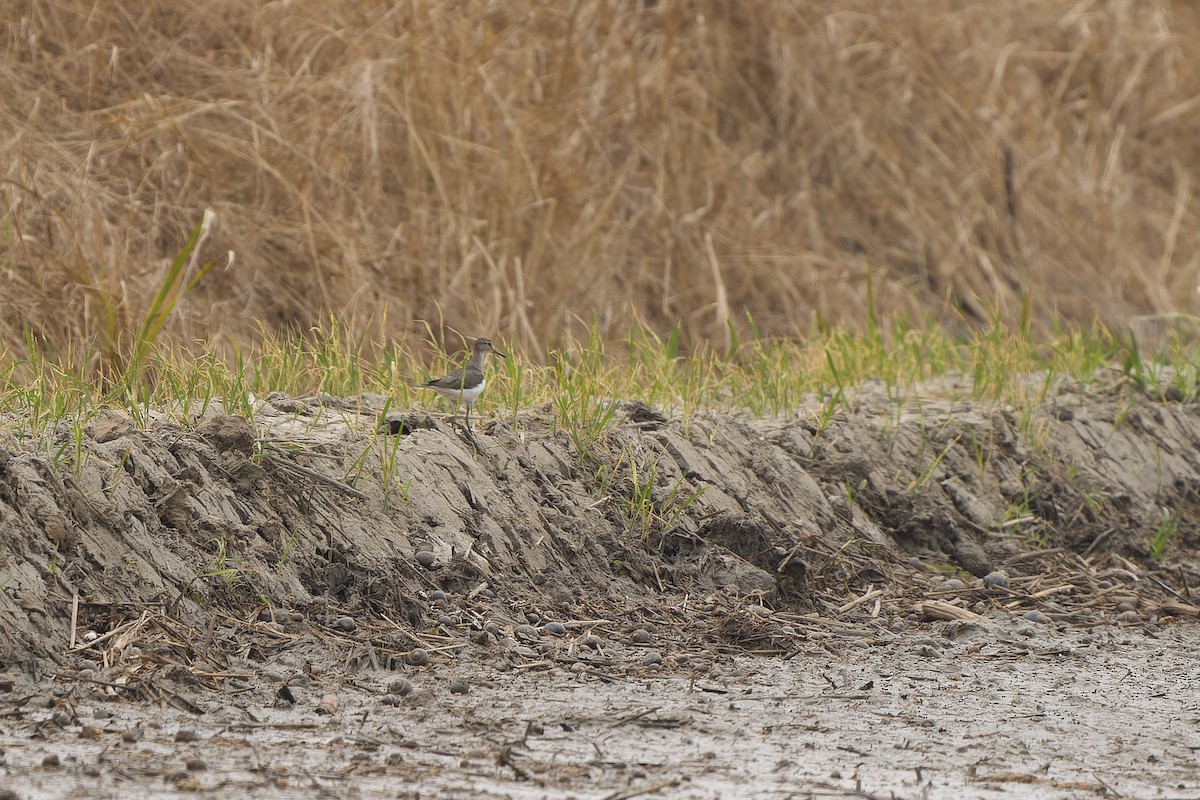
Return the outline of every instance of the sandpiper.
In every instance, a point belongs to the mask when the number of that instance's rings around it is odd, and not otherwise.
[[[506,358],[506,354],[496,350],[489,339],[481,338],[474,342],[470,359],[465,367],[457,369],[442,377],[431,380],[423,384],[422,388],[431,388],[440,395],[455,403],[455,412],[460,401],[465,404],[466,410],[465,418],[467,431],[470,432],[469,413],[472,405],[482,393],[486,384],[484,365],[485,358],[490,353]]]

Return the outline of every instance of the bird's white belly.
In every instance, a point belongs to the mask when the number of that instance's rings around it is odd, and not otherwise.
[[[486,384],[485,380],[475,387],[461,390],[457,389],[448,389],[436,387],[431,387],[440,395],[451,401],[457,402],[461,401],[470,407],[473,403],[482,393]]]

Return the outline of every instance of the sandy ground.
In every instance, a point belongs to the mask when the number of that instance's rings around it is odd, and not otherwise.
[[[534,670],[467,662],[323,677],[291,686],[292,705],[279,701],[280,683],[257,678],[240,694],[204,697],[202,713],[121,700],[79,699],[78,687],[58,684],[51,693],[25,695],[17,685],[0,702],[1,783],[18,798],[165,798],[187,793],[210,798],[529,798],[793,798],[826,797],[1200,798],[1200,677],[1200,629],[1192,623],[1158,628],[1105,626],[1086,631],[1013,621],[966,627],[936,622],[912,631],[808,649],[789,659],[735,656],[671,668],[635,666],[605,673],[550,668]],[[387,691],[400,674],[413,688],[403,697]],[[451,691],[455,679],[467,680],[467,694]]]

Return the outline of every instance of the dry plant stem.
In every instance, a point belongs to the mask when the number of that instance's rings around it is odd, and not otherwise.
[[[595,321],[608,341],[620,340],[635,319],[664,335],[678,323],[687,347],[727,345],[756,326],[770,337],[806,334],[830,324],[862,329],[869,278],[880,322],[927,317],[959,328],[1028,317],[1036,331],[1101,319],[1144,336],[1162,333],[1160,317],[1195,310],[1200,228],[1196,170],[1200,160],[1200,14],[1187,2],[1099,0],[1082,14],[1074,1],[976,3],[866,0],[849,13],[834,4],[699,0],[694,6],[579,0],[567,11],[470,2],[461,7],[420,0],[374,13],[326,0],[254,5],[228,0],[147,0],[136,5],[13,0],[0,6],[3,108],[0,112],[0,246],[7,277],[0,298],[25,312],[0,323],[0,344],[18,347],[27,328],[54,350],[86,360],[93,341],[114,350],[135,331],[162,274],[206,207],[218,215],[191,268],[233,251],[238,265],[203,283],[167,324],[164,336],[177,343],[225,338],[245,350],[267,328],[306,330],[333,309],[377,352],[429,322],[439,328],[488,329],[537,362]]]

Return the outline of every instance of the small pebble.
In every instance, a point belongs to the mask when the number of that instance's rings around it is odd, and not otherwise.
[[[90,681],[95,679],[98,671],[90,669],[84,668],[79,670],[76,675],[77,679],[84,681]]]
[[[548,622],[543,626],[543,630],[547,633],[556,636],[562,636],[567,632],[566,626],[559,622]]]
[[[96,671],[100,670],[100,665],[95,661],[91,659],[81,659],[78,663],[79,670],[88,669]]]
[[[431,569],[435,564],[436,558],[433,552],[426,550],[421,550],[416,552],[415,559],[418,564],[424,568]]]
[[[1136,602],[1129,600],[1122,600],[1116,604],[1116,610],[1119,612],[1129,612],[1136,611]]]
[[[583,637],[579,642],[580,646],[595,650],[599,650],[602,645],[601,640],[597,636],[589,634]]]
[[[318,703],[318,713],[332,714],[337,711],[340,705],[340,701],[337,695],[333,694],[325,694]]]
[[[468,681],[462,678],[458,678],[451,681],[449,688],[450,693],[455,694],[466,694],[469,692],[470,688]]]
[[[140,731],[136,729],[131,729],[123,732],[121,736],[122,741],[128,744],[136,743],[140,737]]]
[[[1002,571],[994,571],[987,574],[983,579],[984,586],[990,588],[1009,588],[1009,578]]]
[[[49,754],[44,757],[42,761],[42,767],[59,767],[61,764],[60,757],[56,754]]]
[[[1031,622],[1044,624],[1050,622],[1050,618],[1040,611],[1036,610],[1030,610],[1023,615],[1023,619]]]
[[[100,768],[94,764],[88,764],[83,766],[82,770],[85,775],[92,778],[99,777],[101,773]],[[0,800],[3,800],[4,795],[0,792]]]
[[[663,663],[663,657],[656,649],[645,652],[639,662],[644,666],[658,665]]]
[[[964,582],[956,578],[952,578],[945,581],[942,585],[942,589],[955,590],[966,589]]]
[[[440,614],[437,619],[437,624],[440,626],[450,626],[454,624],[454,620],[449,615],[445,614]]]
[[[430,664],[430,657],[424,649],[420,648],[415,648],[408,653],[406,660],[409,664],[415,666],[424,666]]]
[[[191,742],[198,741],[200,737],[197,733],[188,729],[180,729],[176,734],[174,738],[176,742]]]
[[[403,678],[399,678],[390,682],[387,688],[389,693],[401,696],[409,695],[413,688],[411,682]]]
[[[207,764],[202,758],[191,758],[186,762],[185,767],[189,772],[199,771],[203,771],[207,770]]]
[[[72,724],[72,718],[70,714],[63,710],[58,710],[53,715],[53,721],[61,727],[66,727]]]
[[[515,633],[518,639],[522,639],[527,641],[536,640],[539,636],[538,630],[530,624],[523,624],[516,626]]]
[[[430,592],[428,596],[430,601],[434,602],[439,601],[443,601],[447,599],[446,593],[442,590],[438,589]]]
[[[501,629],[500,625],[495,620],[489,620],[484,626],[483,630],[486,632],[495,636],[500,633]]]
[[[533,625],[536,625],[541,622],[541,616],[536,612],[531,611],[525,613],[525,617],[528,622]]]
[[[1143,622],[1141,617],[1136,611],[1128,610],[1117,615],[1117,621],[1126,624],[1137,624]]]
[[[333,625],[336,629],[346,632],[352,632],[356,630],[357,624],[353,618],[349,616],[340,616],[335,621]]]
[[[631,640],[635,643],[640,644],[646,644],[652,642],[652,637],[649,631],[644,628],[634,630],[631,636]]]
[[[82,725],[80,730],[79,737],[85,740],[96,740],[100,738],[101,731],[98,727],[90,725]]]

